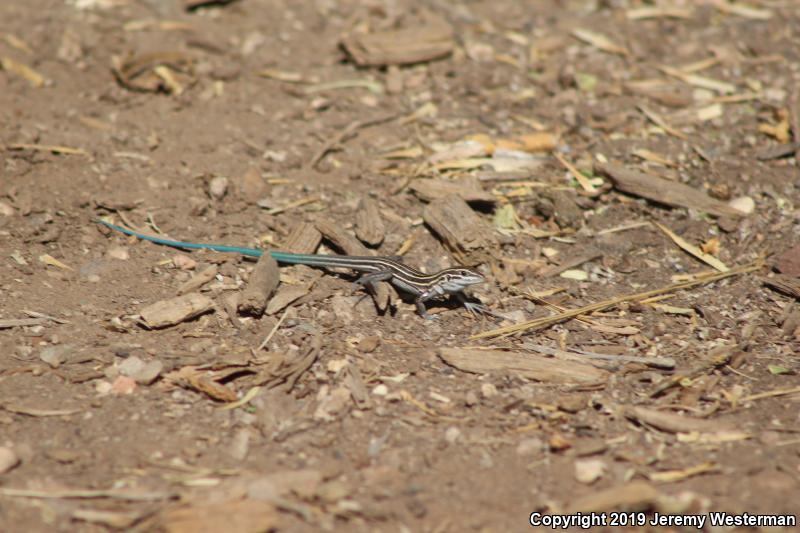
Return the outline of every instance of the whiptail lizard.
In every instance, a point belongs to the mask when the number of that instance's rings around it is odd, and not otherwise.
[[[465,288],[486,282],[483,275],[475,270],[461,267],[455,268],[446,268],[434,274],[426,274],[404,264],[396,259],[386,257],[334,255],[298,254],[276,251],[269,251],[270,255],[279,263],[309,265],[307,266],[344,268],[367,273],[355,282],[374,290],[374,282],[386,281],[416,297],[414,301],[420,315],[425,318],[429,318],[424,302],[433,298],[450,294],[455,295],[471,314],[484,313],[492,314],[483,305],[469,302],[463,292]],[[238,253],[249,257],[260,257],[264,252],[258,249],[234,246],[185,242],[166,239],[141,233],[97,219],[96,222],[116,231],[158,244],[176,248],[193,249],[207,249],[212,251]]]

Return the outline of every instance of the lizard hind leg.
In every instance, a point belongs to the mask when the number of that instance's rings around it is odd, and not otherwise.
[[[383,281],[388,281],[394,276],[391,270],[387,270],[369,273],[362,276],[355,281],[355,283],[364,286],[374,294],[376,290],[376,283]]]

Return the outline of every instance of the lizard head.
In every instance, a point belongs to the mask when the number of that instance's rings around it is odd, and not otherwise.
[[[440,273],[437,283],[445,293],[455,293],[463,291],[466,288],[473,285],[484,283],[486,280],[484,276],[476,270],[467,268],[449,268]]]

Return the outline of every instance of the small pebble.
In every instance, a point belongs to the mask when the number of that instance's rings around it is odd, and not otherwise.
[[[606,469],[606,465],[605,462],[599,459],[583,459],[575,461],[574,465],[575,469],[575,477],[577,481],[587,484],[591,484],[602,476]]]
[[[521,456],[537,454],[543,451],[545,446],[542,440],[535,438],[528,438],[520,441],[516,449],[516,453]]]
[[[376,349],[380,342],[380,337],[376,336],[371,336],[365,338],[359,342],[358,346],[358,350],[363,353],[371,353]]]
[[[461,436],[462,432],[458,428],[453,426],[448,428],[445,432],[445,439],[449,444],[453,444],[459,440]]]
[[[227,178],[221,176],[217,176],[210,181],[209,186],[209,193],[211,197],[217,200],[221,200],[225,196],[227,192],[229,182]]]
[[[9,204],[7,202],[1,201],[0,202],[0,215],[5,216],[13,216],[15,212],[14,208]]]
[[[55,346],[49,346],[42,349],[39,356],[40,360],[48,364],[52,368],[57,368],[66,361],[71,352],[75,349],[70,345],[57,345]]]
[[[496,386],[490,383],[485,383],[481,385],[481,393],[483,397],[488,399],[497,396],[498,392]]]
[[[20,459],[18,455],[11,448],[5,447],[0,447],[0,474],[4,474],[12,469],[20,463]]]
[[[388,393],[388,387],[384,384],[377,384],[372,390],[372,394],[378,396],[386,396]]]
[[[181,270],[194,270],[197,266],[197,261],[184,254],[178,254],[172,257],[172,262],[175,267]]]
[[[479,400],[477,394],[473,391],[469,391],[466,395],[465,400],[465,404],[469,407],[475,406],[475,405],[479,403]]]
[[[114,246],[109,248],[106,254],[109,258],[126,261],[130,258],[130,254],[128,248],[123,246]]]

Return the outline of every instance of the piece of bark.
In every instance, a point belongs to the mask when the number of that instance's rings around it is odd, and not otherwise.
[[[413,27],[370,33],[353,33],[342,37],[342,45],[358,66],[379,66],[413,64],[443,58],[451,53],[455,45],[452,29],[448,23],[439,17],[430,16],[428,20]]]
[[[637,511],[646,510],[653,507],[661,497],[660,493],[654,486],[647,482],[637,480],[624,485],[597,491],[574,500],[564,507],[563,512],[571,514],[599,512],[616,510]]]
[[[800,80],[796,76],[793,84],[794,88],[789,97],[790,99],[787,107],[789,111],[789,119],[792,138],[795,144],[795,150],[794,152],[796,164],[800,165]]]
[[[141,310],[140,315],[147,328],[156,329],[174,325],[191,319],[213,309],[214,305],[213,301],[206,296],[199,293],[190,293],[173,298],[156,302],[147,306]]]
[[[319,219],[316,223],[317,230],[329,241],[337,248],[347,255],[356,256],[371,256],[369,250],[354,237],[335,224],[328,220]],[[376,305],[380,311],[384,311],[388,308],[394,291],[390,284],[386,282],[380,282],[375,285],[375,294],[372,295]]]
[[[284,286],[285,287],[280,288],[273,298],[271,298],[266,307],[265,314],[268,315],[272,315],[282,310],[300,298],[308,294],[311,290],[313,283],[307,283],[309,284]]]
[[[755,155],[756,159],[763,161],[778,159],[794,155],[797,150],[800,150],[800,143],[796,142],[791,143],[786,143],[773,146],[768,146],[757,149],[754,155]]]
[[[260,257],[251,274],[247,286],[242,292],[241,298],[238,311],[255,316],[261,316],[266,308],[268,299],[279,285],[280,277],[280,273],[278,265],[274,258],[270,254],[266,253]]]
[[[742,212],[725,203],[710,197],[703,192],[682,183],[669,181],[618,165],[610,163],[595,163],[595,171],[607,175],[614,183],[616,188],[626,193],[644,198],[654,202],[674,207],[683,207],[690,208],[718,216],[744,216]]]
[[[214,279],[218,272],[217,266],[211,265],[200,272],[184,283],[178,288],[177,293],[179,295],[187,294],[187,293],[195,291],[210,281]]]
[[[463,182],[438,179],[418,179],[411,182],[409,187],[418,197],[427,202],[453,195],[457,195],[467,202],[495,203],[498,199],[493,195],[477,187],[472,187],[466,186]]]
[[[627,407],[623,409],[623,413],[626,417],[651,426],[663,431],[670,433],[688,433],[692,432],[709,433],[713,433],[726,431],[730,431],[734,428],[716,421],[690,417],[665,412],[638,406],[633,407]]]
[[[223,298],[223,306],[228,317],[232,325],[237,328],[241,327],[241,323],[238,317],[237,312],[240,299],[240,292],[232,292]]]
[[[288,252],[302,254],[310,254],[315,252],[321,243],[322,235],[313,224],[302,222],[294,228],[284,243],[279,249]]]
[[[775,265],[778,271],[787,276],[796,278],[800,278],[800,243],[784,251],[775,258]]]
[[[461,348],[440,348],[439,353],[440,357],[449,365],[466,372],[481,374],[515,375],[544,382],[561,383],[595,383],[604,382],[608,377],[610,373],[589,365],[566,361],[539,357],[523,352],[511,352],[496,350],[485,350]]]
[[[349,390],[352,398],[356,405],[360,409],[368,409],[371,405],[369,394],[359,369],[355,364],[351,363],[343,369],[344,377],[344,382]]]
[[[385,237],[385,228],[376,200],[369,198],[365,198],[361,200],[356,216],[355,232],[358,239],[370,246],[375,247],[379,246],[383,241]]]
[[[436,233],[441,239],[447,248],[452,252],[463,262],[475,263],[485,261],[489,256],[490,250],[496,247],[496,241],[491,227],[476,214],[472,210],[464,200],[455,194],[435,200],[426,206],[423,213],[424,220]]]
[[[776,276],[769,278],[764,277],[760,278],[763,283],[776,290],[782,293],[800,300],[800,280],[791,278],[787,276],[776,275]]]

